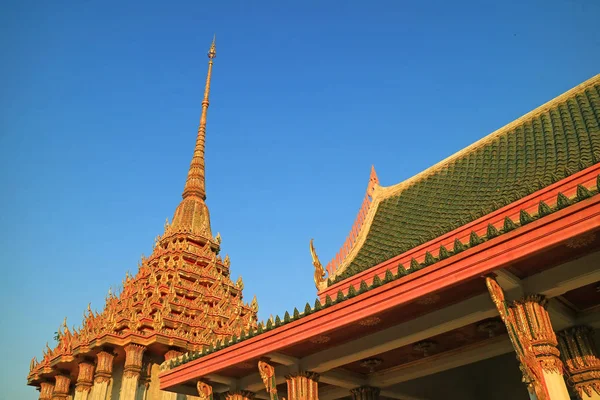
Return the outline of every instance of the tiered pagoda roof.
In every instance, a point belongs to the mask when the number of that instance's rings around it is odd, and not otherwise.
[[[69,329],[65,321],[59,329],[57,345],[53,348],[46,346],[42,360],[32,359],[28,379],[29,384],[37,384],[44,376],[52,375],[55,365],[67,370],[76,356],[92,355],[101,350],[103,346],[121,347],[130,343],[134,343],[165,350],[173,347],[182,351],[197,350],[220,341],[228,340],[242,332],[256,327],[258,305],[255,297],[250,304],[244,303],[242,294],[243,284],[241,277],[234,283],[230,277],[230,258],[219,256],[221,239],[219,233],[214,238],[211,231],[209,213],[205,202],[204,155],[206,119],[213,59],[216,53],[214,40],[209,53],[209,68],[196,144],[181,203],[177,207],[171,224],[167,221],[163,235],[157,237],[152,254],[147,258],[142,258],[138,272],[133,276],[126,276],[119,294],[109,292],[105,305],[101,312],[93,312],[89,304],[80,329]]]
[[[372,170],[368,191],[352,231],[342,249],[326,267],[329,274],[328,281],[316,282],[320,290],[370,268],[527,196],[600,161],[600,74],[590,79],[430,168],[399,184],[389,187],[379,186],[376,175]]]

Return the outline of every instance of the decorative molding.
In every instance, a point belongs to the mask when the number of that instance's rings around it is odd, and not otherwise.
[[[352,396],[352,400],[379,400],[381,390],[378,388],[370,386],[363,386],[349,390]]]
[[[208,384],[202,381],[198,381],[197,384],[197,389],[199,396],[200,400],[213,400],[213,387]]]
[[[93,385],[94,375],[94,371],[95,367],[94,363],[87,361],[83,361],[78,364],[79,368],[76,385],[76,391],[80,392],[85,391],[90,391]]]
[[[589,399],[595,394],[600,397],[600,360],[595,348],[593,341],[593,330],[586,326],[577,326],[558,333],[558,342],[562,360],[564,361],[569,376],[569,380],[575,389],[580,399],[584,399],[584,392]]]
[[[300,372],[296,374],[286,376],[287,390],[288,395],[287,400],[318,400],[318,388],[319,374],[307,371],[305,372]]]

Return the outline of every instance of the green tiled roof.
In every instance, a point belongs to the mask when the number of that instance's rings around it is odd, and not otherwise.
[[[430,173],[415,181],[396,194],[382,200],[378,206],[364,243],[349,264],[334,281],[340,281],[435,238],[596,163],[600,162],[600,75],[598,75],[477,143],[472,149],[460,153],[446,163],[432,167]]]

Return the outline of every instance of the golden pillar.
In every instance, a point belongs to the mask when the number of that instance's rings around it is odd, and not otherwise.
[[[142,368],[143,355],[146,347],[135,344],[130,344],[124,347],[126,355],[122,381],[121,385],[120,400],[134,400],[136,399]]]
[[[570,400],[570,398],[563,374],[563,364],[560,357],[556,335],[552,327],[549,315],[546,309],[547,301],[544,296],[538,295],[529,295],[518,301],[513,302],[513,307],[517,323],[521,328],[521,332],[527,336],[527,341],[531,343],[533,354],[541,367],[544,377],[550,400]]]
[[[114,354],[112,352],[103,350],[96,355],[97,359],[93,387],[90,396],[91,400],[106,400],[109,392],[109,386],[112,378]]]
[[[485,281],[491,298],[497,309],[507,329],[509,337],[519,361],[522,374],[531,398],[537,400],[570,400],[568,392],[563,375],[563,366],[559,357],[556,336],[553,330],[547,310],[545,297],[539,295],[527,296],[520,301],[510,302],[506,301],[503,290],[497,282],[494,277],[488,276]]]
[[[69,396],[71,379],[68,375],[59,374],[55,376],[55,382],[54,391],[52,396],[52,400],[67,400]]]
[[[79,369],[75,389],[75,393],[74,400],[88,400],[89,395],[93,385],[94,371],[95,365],[91,362],[87,361],[83,361],[79,363]]]
[[[367,386],[361,386],[350,391],[352,396],[352,400],[378,400],[380,393],[380,389],[375,387]]]
[[[255,396],[256,395],[252,392],[248,391],[237,391],[233,392],[227,392],[225,396],[225,400],[253,400]]]
[[[564,361],[567,371],[570,376],[569,380],[572,384],[579,398],[583,400],[600,400],[600,359],[593,342],[593,330],[585,326],[580,326],[568,329],[559,333],[558,340],[561,357]]]
[[[51,400],[53,396],[54,388],[54,384],[53,384],[49,382],[41,382],[40,387],[40,393],[39,400]]]
[[[288,391],[288,400],[318,400],[318,386],[319,374],[312,372],[302,372],[300,373],[286,376],[286,379]]]

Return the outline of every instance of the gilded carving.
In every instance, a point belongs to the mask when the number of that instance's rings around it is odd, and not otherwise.
[[[52,383],[48,382],[41,382],[40,385],[40,393],[39,400],[51,400],[53,396],[54,392],[54,386]]]
[[[67,397],[69,393],[69,389],[71,380],[69,376],[59,374],[55,376],[55,383],[54,390],[53,399],[62,399]]]
[[[79,363],[79,370],[77,378],[76,387],[76,391],[89,391],[93,385],[94,371],[95,365],[90,362],[84,361]]]
[[[326,273],[318,257],[313,244],[313,238],[310,241],[310,250],[313,262],[314,270],[314,281],[315,285],[318,290],[322,290],[326,288],[327,281],[325,277]]]
[[[198,381],[197,386],[197,388],[200,400],[213,400],[213,391],[212,386],[209,385],[204,382],[200,381]]]
[[[243,391],[227,392],[225,395],[225,399],[228,400],[252,400],[255,398],[255,394],[253,392],[242,390]]]
[[[250,304],[243,301],[242,295],[243,281],[232,282],[229,276],[229,256],[221,261],[219,256],[221,236],[212,237],[208,208],[205,203],[204,162],[204,148],[207,110],[212,67],[217,48],[213,41],[209,55],[209,66],[198,133],[181,203],[177,208],[171,221],[165,220],[164,234],[157,236],[152,254],[148,257],[142,256],[138,264],[138,270],[132,274],[127,273],[120,288],[110,289],[103,306],[94,312],[89,304],[84,314],[81,326],[77,329],[69,329],[64,321],[58,331],[59,342],[52,349],[48,344],[40,361],[34,358],[30,361],[29,384],[36,385],[43,379],[51,377],[51,364],[76,362],[74,357],[97,354],[97,366],[94,377],[94,382],[109,382],[113,373],[112,364],[115,355],[103,350],[97,346],[113,346],[127,349],[124,375],[131,376],[141,375],[143,351],[131,343],[144,343],[152,346],[152,341],[176,345],[183,351],[194,351],[231,337],[257,328],[258,303],[255,297]]]
[[[258,361],[258,367],[260,375],[266,390],[271,396],[272,400],[274,400],[272,395],[278,396],[277,395],[276,381],[274,368],[269,364],[263,361]]]
[[[288,400],[318,400],[318,386],[319,374],[312,372],[302,372],[300,373],[286,376],[286,379],[288,391]]]
[[[542,368],[536,358],[530,338],[530,334],[522,323],[518,323],[515,309],[509,305],[505,299],[503,290],[499,285],[494,278],[486,277],[486,283],[490,296],[498,311],[502,320],[506,326],[509,334],[510,339],[517,356],[523,376],[523,381],[527,386],[529,392],[535,395],[538,400],[548,400],[550,399]]]
[[[593,342],[593,330],[585,326],[578,326],[566,330],[559,333],[558,340],[561,357],[564,361],[569,375],[569,380],[580,398],[583,398],[584,392],[590,398],[595,394],[600,396],[600,360]]]

